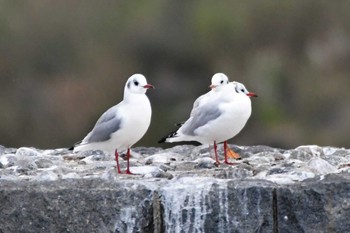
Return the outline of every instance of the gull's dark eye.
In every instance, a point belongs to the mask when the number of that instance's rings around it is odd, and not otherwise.
[[[222,79],[220,83],[223,84],[224,82]]]
[[[246,91],[243,89],[240,90],[244,93]]]
[[[138,86],[139,84],[139,82],[138,81],[134,81],[135,86]]]

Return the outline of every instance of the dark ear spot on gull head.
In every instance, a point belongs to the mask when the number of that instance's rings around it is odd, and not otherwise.
[[[233,82],[235,85],[235,90],[237,93],[241,93],[245,94],[249,97],[257,97],[257,95],[255,93],[251,92],[249,92],[243,84],[238,82]]]
[[[150,88],[154,88],[153,85],[147,83],[146,77],[141,74],[133,74],[128,80],[126,86],[127,90],[132,93],[143,94],[147,91],[146,90]]]
[[[216,89],[214,88],[219,87],[225,85],[229,83],[229,79],[228,78],[225,74],[221,73],[217,73],[215,74],[214,74],[211,80],[211,85],[209,87],[212,89]]]

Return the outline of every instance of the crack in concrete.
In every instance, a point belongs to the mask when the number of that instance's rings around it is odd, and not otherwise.
[[[273,221],[273,233],[278,233],[278,208],[277,195],[277,191],[275,187],[272,192],[272,199],[273,197],[272,201],[272,205]]]

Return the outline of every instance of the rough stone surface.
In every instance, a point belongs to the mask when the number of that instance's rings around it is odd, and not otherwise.
[[[302,146],[290,150],[286,150],[264,146],[230,146],[241,155],[242,159],[234,161],[237,165],[215,164],[212,147],[183,145],[167,149],[142,147],[132,149],[131,170],[137,175],[118,175],[115,170],[114,156],[98,150],[74,154],[66,149],[41,150],[27,147],[15,148],[0,147],[0,232],[346,232],[350,227],[350,150],[342,148],[311,146]],[[219,149],[220,159],[223,160],[223,149],[220,144]],[[122,160],[121,165],[125,169],[126,162]]]
[[[0,222],[1,232],[152,232],[153,228],[152,189],[144,185],[138,184],[128,181],[123,181],[111,183],[100,179],[76,179],[72,180],[58,180],[54,182],[24,182],[4,181],[1,185],[0,195],[1,199],[1,215]]]
[[[322,180],[316,179],[311,179],[291,186],[283,187],[279,187],[276,191],[278,211],[278,232],[349,232],[350,226],[350,174],[338,175],[326,175]]]

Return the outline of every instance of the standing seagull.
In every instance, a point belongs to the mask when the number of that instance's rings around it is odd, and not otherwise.
[[[217,149],[217,143],[224,142],[225,159],[225,163],[230,164],[227,159],[227,140],[237,135],[244,127],[251,114],[251,102],[249,97],[258,97],[254,93],[248,92],[243,84],[237,82],[233,82],[223,86],[216,94],[211,94],[206,97],[202,97],[199,104],[194,107],[191,112],[190,118],[176,131],[163,138],[158,142],[166,142],[197,141],[203,144],[209,144],[214,143],[214,150],[217,164],[219,164]]]
[[[125,150],[127,149],[127,165],[126,174],[131,174],[129,166],[130,152],[130,147],[143,137],[150,125],[152,111],[149,99],[145,94],[148,88],[155,88],[150,84],[148,84],[146,78],[140,74],[133,74],[127,81],[124,90],[124,95],[123,99],[119,104],[112,107],[102,114],[103,115],[99,118],[91,132],[82,140],[82,142],[74,146],[74,152],[98,149],[104,150],[112,154],[114,153],[117,165],[117,170],[120,175],[121,173],[119,162],[119,156],[118,151]]]
[[[218,73],[214,74],[211,80],[211,84],[209,87],[211,90],[205,94],[202,95],[196,99],[193,105],[193,108],[190,115],[191,117],[196,112],[199,107],[211,100],[212,100],[213,96],[213,95],[217,95],[219,92],[223,90],[224,86],[229,84],[229,80],[227,76],[225,74],[221,73]],[[228,162],[228,156],[235,159],[239,159],[240,158],[239,154],[238,154],[231,150],[227,144],[227,141],[224,141],[224,151],[225,158],[224,162],[227,164],[231,164],[232,166],[232,163]],[[175,124],[180,127],[185,123],[183,121],[182,123]]]

